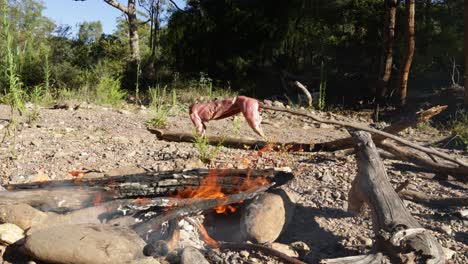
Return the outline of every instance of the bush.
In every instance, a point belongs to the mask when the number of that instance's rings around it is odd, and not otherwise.
[[[121,89],[121,83],[120,79],[113,78],[108,76],[103,76],[96,88],[96,103],[107,104],[114,106],[120,104],[126,95],[126,91]]]

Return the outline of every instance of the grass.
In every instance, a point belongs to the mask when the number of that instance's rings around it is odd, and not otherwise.
[[[221,147],[221,143],[216,146],[212,146],[208,144],[208,140],[206,136],[202,136],[197,134],[198,133],[194,133],[194,139],[195,137],[194,143],[195,147],[197,150],[199,154],[199,159],[204,163],[210,163],[217,154]]]
[[[11,136],[13,140],[10,151],[13,158],[16,157],[16,152],[15,148],[19,122],[18,119],[18,115],[22,115],[25,110],[25,101],[24,99],[25,95],[22,89],[23,84],[22,83],[17,72],[17,65],[15,61],[13,50],[12,36],[10,33],[10,29],[7,15],[8,9],[6,0],[2,1],[3,24],[4,34],[3,38],[6,40],[5,53],[5,58],[4,65],[6,65],[4,74],[7,78],[8,82],[2,101],[10,105],[11,111],[10,119],[5,131],[2,141]]]
[[[171,108],[165,105],[162,105],[156,108],[151,108],[152,112],[152,118],[146,122],[147,125],[152,127],[159,128],[165,128],[167,125],[168,116]]]
[[[468,113],[462,111],[458,111],[455,116],[455,119],[451,123],[449,126],[450,131],[455,140],[455,144],[460,145],[468,146]]]
[[[95,93],[96,93],[96,102],[103,104],[109,104],[107,105],[117,106],[122,103],[123,100],[127,94],[121,87],[121,83],[120,79],[118,79],[108,76],[103,76],[100,80],[99,84],[97,85]]]

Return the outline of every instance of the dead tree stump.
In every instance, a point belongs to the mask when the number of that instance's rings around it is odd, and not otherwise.
[[[371,208],[373,227],[376,238],[376,250],[383,253],[391,258],[393,263],[445,263],[445,259],[442,247],[432,235],[418,223],[416,219],[410,214],[388,180],[386,171],[369,133],[359,131],[351,133],[356,144],[355,148],[357,157],[358,167],[358,171],[357,175],[353,181],[349,194],[349,206],[348,210],[354,212],[360,212],[366,203]],[[322,263],[348,263],[349,259],[341,261],[336,259],[332,260],[326,260]],[[357,258],[355,263],[374,263],[368,258],[360,258],[365,262],[361,262]]]

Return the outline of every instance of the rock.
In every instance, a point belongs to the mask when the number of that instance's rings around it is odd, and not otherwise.
[[[272,244],[272,248],[282,253],[291,257],[297,257],[299,256],[298,252],[295,251],[294,248],[293,248],[288,245],[283,244],[275,242],[275,243]]]
[[[275,101],[271,104],[273,104],[273,106],[278,107],[283,107],[284,108],[285,107],[283,103],[279,101]]]
[[[22,229],[16,225],[8,223],[6,223],[0,225],[0,244],[6,245],[10,245],[15,243],[23,238],[24,238],[24,233],[23,229]]]
[[[261,243],[270,243],[275,241],[290,221],[294,212],[294,205],[287,194],[284,190],[279,189],[274,192],[276,193],[264,193],[260,195],[246,207],[241,217],[240,231],[242,235],[243,240],[249,240]]]
[[[264,101],[263,101],[266,106],[272,106],[273,104],[274,103],[270,100],[265,99]]]
[[[126,228],[95,224],[82,224],[78,225],[71,225],[57,226],[42,230],[37,231],[27,236],[24,246],[25,252],[32,257],[44,262],[85,264],[92,263],[128,263],[133,260],[143,257],[142,252],[145,242],[132,230]]]
[[[182,251],[180,259],[180,263],[183,264],[209,264],[209,263],[201,252],[195,248],[191,247],[187,247],[182,250]]]
[[[147,172],[143,168],[134,166],[124,166],[126,167],[121,167],[113,169],[110,170],[105,173],[105,176],[112,177],[117,176],[121,176],[135,174],[139,174]]]
[[[47,214],[36,209],[27,204],[21,203],[16,204],[9,204],[0,206],[0,222],[5,223],[11,223],[16,225],[22,229],[25,230],[36,224],[41,223],[47,219]]]
[[[445,257],[446,261],[447,260],[453,259],[452,258],[455,254],[456,252],[450,249],[443,247],[442,247]]]
[[[324,182],[331,182],[333,179],[331,175],[331,172],[327,169],[319,176],[319,180],[323,181]]]
[[[130,111],[122,109],[120,109],[119,108],[118,113],[126,115],[130,115],[132,113]]]
[[[157,258],[149,257],[144,257],[146,258],[140,258],[132,261],[128,264],[161,264],[161,263]]]
[[[441,231],[448,235],[451,235],[449,236],[453,235],[453,231],[451,227],[449,225],[443,224],[442,224],[440,228],[441,228]]]
[[[372,247],[373,243],[372,239],[369,238],[364,236],[358,236],[357,238],[361,243],[367,247]]]
[[[302,256],[305,256],[309,251],[310,253],[310,248],[305,242],[301,241],[297,241],[290,244],[290,246],[295,250]]]
[[[243,251],[240,251],[240,256],[244,258],[248,258],[250,254],[249,253],[249,252],[245,250],[241,250]]]

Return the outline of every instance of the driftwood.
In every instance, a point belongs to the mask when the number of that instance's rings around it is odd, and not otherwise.
[[[138,174],[112,177],[94,178],[82,178],[71,180],[53,181],[35,182],[24,184],[6,185],[5,188],[10,191],[0,192],[0,203],[15,202],[21,202],[29,204],[36,207],[51,209],[61,207],[71,210],[82,208],[95,204],[116,199],[138,198],[168,196],[180,188],[198,187],[210,173],[214,173],[218,176],[217,181],[224,191],[228,190],[234,186],[239,186],[248,178],[252,179],[263,177],[269,182],[278,185],[284,184],[292,178],[293,174],[271,170],[235,170],[221,169],[217,170],[195,169],[196,170],[176,171],[150,172]]]
[[[460,180],[464,181],[468,180],[466,177],[468,174],[468,167],[458,166],[454,166],[450,164],[446,164],[435,162],[431,159],[424,158],[422,155],[404,149],[390,142],[382,141],[375,144],[379,147],[392,154],[399,159],[405,161],[413,163],[418,166],[423,168],[432,170],[432,171],[446,175],[450,175],[454,176]]]
[[[262,251],[265,254],[278,258],[281,262],[281,263],[294,264],[305,264],[305,262],[303,262],[295,258],[289,256],[272,248],[257,244],[237,243],[233,243],[223,242],[218,244],[221,250],[239,250],[237,251],[246,250]]]
[[[468,164],[464,161],[454,158],[449,155],[433,149],[418,145],[407,140],[387,132],[375,129],[369,127],[364,125],[351,123],[342,121],[332,120],[325,120],[318,117],[312,114],[301,111],[282,108],[278,107],[268,106],[261,104],[262,108],[271,110],[278,111],[286,112],[291,114],[300,116],[307,117],[317,122],[345,127],[364,131],[376,134],[382,137],[391,139],[403,145],[408,146],[423,152],[429,155],[433,155],[464,167],[468,167]]]
[[[353,182],[349,194],[349,210],[353,212],[360,212],[366,203],[372,211],[373,230],[376,235],[376,250],[387,253],[394,263],[404,263],[408,261],[419,263],[445,263],[445,257],[441,246],[434,237],[421,226],[405,207],[402,201],[389,182],[385,169],[369,133],[359,131],[351,133],[356,142],[356,147],[358,167],[358,173]],[[366,261],[354,263],[371,263],[372,258],[367,258]],[[327,262],[330,263],[348,263],[344,261],[340,262]]]
[[[312,106],[312,97],[310,93],[306,87],[298,81],[295,81],[293,84],[307,97],[307,106],[310,107]]]
[[[426,110],[420,111],[409,117],[402,119],[383,129],[382,131],[392,134],[397,134],[402,131],[410,127],[414,127],[419,123],[423,123],[428,121],[434,116],[438,114],[447,108],[447,106],[436,106]],[[353,148],[354,144],[351,137],[345,138],[327,142],[321,144],[322,151],[335,151],[345,149]],[[382,135],[376,134],[372,134],[372,138],[375,143],[379,142],[387,138]]]
[[[403,190],[399,192],[401,198],[412,201],[416,203],[420,203],[430,207],[439,207],[439,208],[463,206],[468,206],[468,197],[451,197],[445,198],[435,197],[431,197],[424,193],[418,191],[410,190]]]

